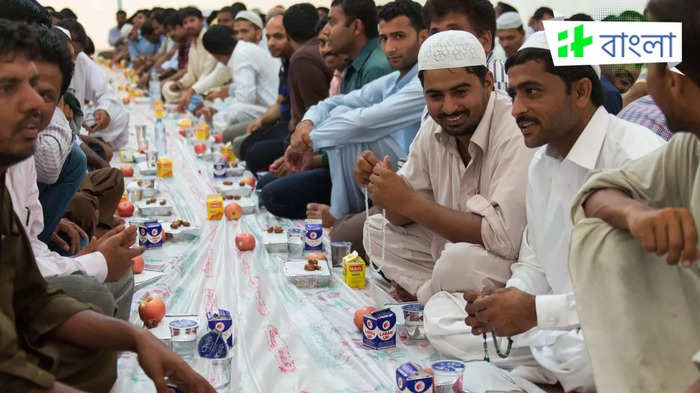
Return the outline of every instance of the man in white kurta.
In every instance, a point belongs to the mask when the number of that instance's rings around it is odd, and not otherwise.
[[[579,72],[580,78],[574,82],[578,86],[587,86],[589,98],[568,94],[565,81],[544,66],[551,57],[544,43],[544,33],[536,33],[507,63],[511,94],[514,98],[513,111],[529,147],[541,146],[535,154],[528,169],[527,202],[527,228],[524,233],[518,261],[511,268],[513,275],[508,281],[505,289],[479,293],[453,294],[442,292],[431,298],[425,309],[427,335],[433,345],[443,354],[469,360],[483,358],[483,332],[494,331],[497,336],[515,336],[510,358],[501,361],[495,352],[489,352],[491,359],[503,367],[515,368],[514,373],[538,383],[561,383],[566,391],[594,391],[593,378],[582,335],[568,269],[569,238],[572,226],[569,217],[570,206],[587,173],[595,168],[617,168],[664,145],[663,140],[645,128],[611,116],[601,105],[599,77],[592,67]],[[493,351],[493,343],[489,332],[489,350]],[[505,338],[500,340],[502,349],[506,347]],[[473,329],[465,325],[465,318]]]

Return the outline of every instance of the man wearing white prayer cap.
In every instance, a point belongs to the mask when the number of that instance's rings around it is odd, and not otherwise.
[[[369,216],[364,225],[364,244],[371,262],[380,267],[385,277],[392,282],[399,295],[425,302],[435,293],[442,290],[459,291],[487,286],[503,286],[510,275],[510,265],[516,259],[525,222],[524,198],[527,166],[533,152],[525,147],[514,119],[510,116],[511,106],[509,98],[492,90],[493,77],[486,67],[486,56],[479,40],[471,33],[454,30],[435,34],[427,39],[421,47],[418,56],[418,68],[429,115],[422,125],[412,144],[407,161],[396,173],[383,162],[364,170],[369,180],[368,191],[374,204],[385,209],[387,222],[379,215]]]
[[[496,364],[505,368],[515,368],[512,373],[536,383],[560,383],[565,391],[595,391],[591,368],[580,326],[568,268],[569,240],[572,227],[570,215],[571,205],[588,172],[599,168],[616,168],[663,145],[663,140],[648,130],[608,114],[602,105],[603,97],[598,71],[590,66],[554,67],[544,32],[536,32],[506,63],[510,85],[509,93],[513,99],[512,113],[528,147],[538,148],[528,168],[526,201],[527,227],[523,233],[518,262],[511,266],[512,276],[503,289],[469,291],[463,294],[440,293],[432,298],[425,307],[426,332],[433,345],[443,354],[467,360],[483,356],[483,334],[488,333],[489,350],[494,347],[492,337],[501,337],[501,351],[505,350],[507,340],[513,340],[510,356],[503,360],[490,356]]]
[[[499,16],[496,22],[496,36],[498,37],[499,43],[503,48],[508,58],[519,49],[525,41],[525,32],[523,28],[522,20],[517,12],[506,12]]]
[[[257,13],[247,10],[242,10],[235,15],[234,26],[235,38],[240,41],[245,41],[257,44],[259,44],[263,36],[262,32],[264,27],[263,22],[259,15]]]

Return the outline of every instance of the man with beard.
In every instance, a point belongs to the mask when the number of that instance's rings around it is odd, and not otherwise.
[[[509,114],[511,110],[510,100],[504,95],[493,91],[493,75],[487,69],[486,55],[480,41],[471,33],[455,30],[437,33],[423,43],[418,56],[418,69],[430,117],[424,121],[411,147],[408,159],[398,173],[383,162],[361,169],[368,180],[368,190],[375,205],[386,210],[386,220],[380,215],[369,216],[364,225],[364,244],[370,258],[407,298],[416,296],[423,303],[440,290],[462,290],[486,285],[503,286],[510,274],[510,264],[516,259],[525,222],[525,199],[526,169],[533,153],[524,146],[515,121]]]
[[[443,353],[463,359],[477,359],[483,356],[483,334],[489,333],[489,337],[513,337],[512,350],[509,358],[501,360],[491,352],[495,364],[508,368],[522,366],[515,369],[515,373],[535,383],[561,383],[565,391],[591,391],[595,389],[581,331],[568,272],[569,238],[571,231],[570,206],[587,173],[595,168],[617,168],[658,148],[664,144],[662,139],[638,125],[617,118],[605,111],[598,67],[584,66],[554,67],[543,31],[532,35],[522,48],[510,57],[506,63],[510,85],[509,92],[514,99],[512,112],[529,148],[538,148],[529,166],[526,200],[527,228],[524,232],[518,262],[511,266],[512,275],[505,288],[482,291],[480,287],[457,295],[442,292],[432,298],[426,307],[431,342]],[[465,332],[464,319],[471,329],[472,336]]]

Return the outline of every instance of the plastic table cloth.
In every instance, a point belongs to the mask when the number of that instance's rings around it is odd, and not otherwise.
[[[427,342],[409,343],[400,336],[395,349],[376,351],[362,347],[362,336],[353,323],[355,309],[369,305],[379,308],[394,301],[387,293],[387,288],[368,270],[367,288],[360,290],[350,288],[343,283],[339,268],[334,269],[331,284],[327,287],[300,290],[286,280],[282,269],[286,259],[285,254],[269,254],[262,245],[261,213],[246,215],[239,221],[206,221],[206,196],[215,192],[204,163],[194,156],[192,146],[171,127],[167,131],[168,151],[173,163],[174,177],[160,180],[160,192],[174,204],[177,218],[185,219],[201,229],[200,236],[191,241],[166,244],[163,248],[147,251],[144,256],[147,266],[162,265],[164,273],[157,280],[138,289],[134,295],[131,312],[131,322],[140,325],[137,308],[139,301],[151,294],[158,294],[166,303],[167,314],[194,314],[199,316],[201,329],[206,328],[204,313],[222,308],[231,311],[235,341],[232,360],[231,383],[219,392],[296,392],[368,393],[396,391],[395,370],[403,362],[414,361],[426,366],[440,357]],[[139,366],[135,354],[123,353],[118,360],[118,378],[112,393],[155,392],[154,386]],[[147,124],[152,131],[154,122],[151,105],[132,104],[126,106],[131,113],[130,147],[135,148],[134,124]],[[250,232],[255,236],[257,245],[253,252],[239,252],[235,246],[234,237],[241,232]],[[206,360],[195,360],[192,367],[206,375]],[[284,227],[301,226],[301,222],[279,220]],[[119,83],[120,74],[107,70],[113,83]]]

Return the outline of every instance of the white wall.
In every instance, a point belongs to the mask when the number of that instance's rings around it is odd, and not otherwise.
[[[505,1],[518,9],[525,23],[535,10],[541,6],[550,6],[558,15],[567,16],[579,12],[584,12],[594,16],[602,17],[611,13],[619,13],[624,10],[631,9],[642,12],[647,0],[510,0]],[[58,10],[69,6],[78,16],[79,20],[84,26],[98,49],[108,47],[107,38],[108,32],[115,24],[115,14],[117,10],[117,0],[39,0],[41,4],[52,6]],[[138,9],[157,6],[166,7],[181,7],[194,4],[203,10],[212,9],[218,9],[231,4],[236,0],[122,0],[123,7],[129,16]],[[258,7],[264,12],[277,4],[290,5],[304,0],[243,0],[249,8]],[[330,0],[311,0],[312,4],[330,6]],[[381,4],[388,2],[387,0],[374,0]],[[423,4],[424,0],[417,0]]]

